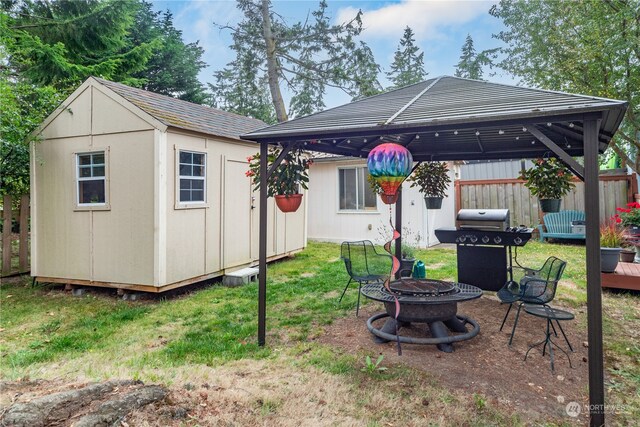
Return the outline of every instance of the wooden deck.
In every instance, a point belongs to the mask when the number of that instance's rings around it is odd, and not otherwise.
[[[640,291],[640,264],[634,263],[619,262],[615,272],[613,273],[601,273],[601,283],[602,287],[635,290]]]

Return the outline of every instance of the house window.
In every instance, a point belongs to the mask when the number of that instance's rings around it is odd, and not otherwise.
[[[352,168],[343,168],[339,169],[339,210],[352,210],[365,211],[376,210],[376,196],[367,181],[368,175],[368,171],[366,167],[356,167]]]
[[[106,205],[106,174],[105,151],[77,154],[77,165],[78,205],[82,206],[93,205]]]
[[[179,151],[179,203],[201,203],[205,202],[206,159],[207,154],[187,151]]]

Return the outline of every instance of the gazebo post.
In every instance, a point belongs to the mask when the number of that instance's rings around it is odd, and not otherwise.
[[[590,426],[601,426],[605,424],[604,409],[604,378],[603,355],[602,322],[602,310],[600,260],[599,212],[599,195],[598,136],[599,120],[587,119],[584,123],[584,149],[586,236],[587,307],[588,331],[588,345],[589,386]]]
[[[395,229],[401,234],[395,242],[395,256],[398,260],[402,259],[402,200],[402,187],[399,187],[397,191],[398,196],[395,205]],[[400,269],[396,274],[396,279],[400,279]]]
[[[268,153],[268,143],[262,142],[260,145],[260,182],[259,205],[259,262],[258,295],[258,346],[265,346],[266,324],[266,292],[267,270],[266,262],[267,254],[267,169],[268,163],[267,159]]]

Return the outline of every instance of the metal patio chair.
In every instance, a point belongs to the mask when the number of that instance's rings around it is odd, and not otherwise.
[[[341,244],[341,259],[344,261],[347,272],[350,278],[344,289],[339,301],[341,302],[348,288],[352,281],[358,283],[358,297],[356,311],[356,317],[359,314],[360,292],[362,285],[375,282],[383,282],[390,273],[392,268],[392,257],[386,253],[382,254],[377,252],[372,242],[368,240],[350,242],[346,241]]]
[[[542,267],[537,270],[521,266],[517,268],[522,270],[524,274],[522,278],[517,282],[512,280],[508,282],[496,293],[501,302],[509,305],[508,309],[503,319],[500,330],[502,330],[512,307],[514,303],[519,303],[509,343],[510,346],[514,336],[518,321],[520,312],[524,304],[531,305],[540,305],[546,307],[555,297],[558,282],[562,275],[566,266],[566,262],[558,258],[552,256],[547,259]],[[570,344],[559,322],[556,321],[570,349],[572,349]],[[556,328],[552,325],[554,332],[557,336]]]

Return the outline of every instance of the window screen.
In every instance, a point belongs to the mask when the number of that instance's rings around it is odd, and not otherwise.
[[[105,173],[106,169],[105,158],[105,151],[91,153],[77,154],[77,163],[78,205],[104,205],[106,201],[106,178]]]
[[[205,202],[206,159],[206,154],[186,151],[179,151],[179,202],[184,203]]]
[[[359,167],[355,168],[343,168],[339,169],[339,210],[376,210],[376,196],[367,181],[368,175],[368,170],[364,167]]]

